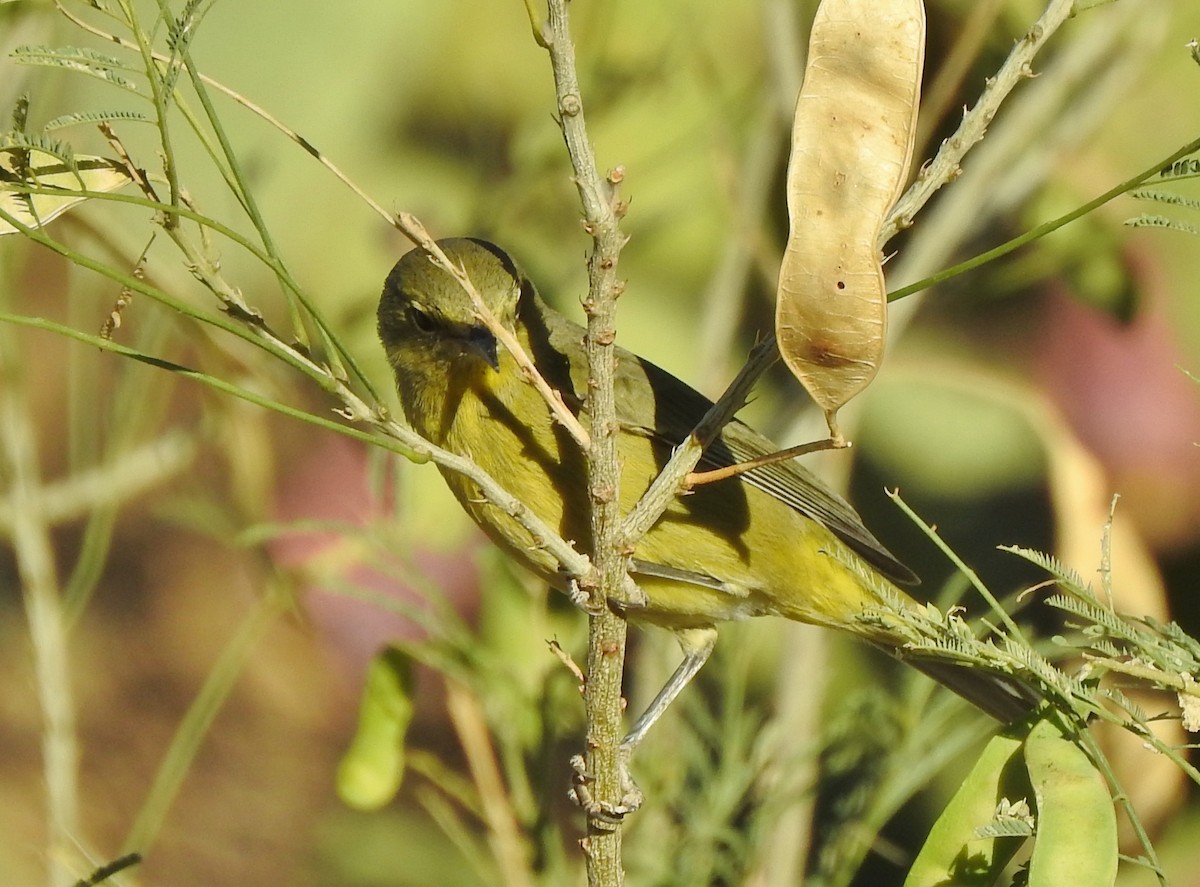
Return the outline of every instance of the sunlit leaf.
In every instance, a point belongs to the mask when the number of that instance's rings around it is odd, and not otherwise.
[[[1010,826],[1008,820],[1017,821],[1016,815],[1006,812],[1016,806],[1009,798],[1016,791],[1025,792],[1017,773],[1020,769],[1018,753],[1023,740],[1015,732],[996,735],[984,748],[971,771],[937,820],[906,877],[903,887],[929,887],[951,884],[967,887],[992,884],[1022,843],[1022,836],[1029,831]],[[981,828],[990,828],[988,837],[981,836]]]
[[[1200,176],[1200,158],[1194,157],[1186,157],[1175,162],[1170,166],[1161,170],[1159,174],[1159,180],[1191,179]]]
[[[783,359],[830,418],[873,378],[883,354],[887,296],[876,242],[882,223],[905,182],[912,153],[924,54],[925,16],[922,0],[822,0],[813,23],[806,71],[795,114],[787,188],[790,231],[779,279],[776,321],[777,334]]]
[[[1194,224],[1157,214],[1142,214],[1136,217],[1126,220],[1124,224],[1130,227],[1158,228],[1176,231],[1182,233],[1200,236],[1200,227]]]
[[[47,132],[72,126],[116,121],[127,122],[151,122],[149,117],[137,111],[125,110],[102,110],[96,111],[71,113],[54,118],[43,125],[43,131]]]
[[[118,59],[86,48],[72,47],[21,46],[12,51],[11,58],[18,63],[62,68],[96,77],[135,93],[137,89],[134,83],[127,79],[120,72],[133,73],[140,70]]]
[[[93,194],[110,192],[130,182],[130,177],[122,165],[105,157],[90,155],[76,155],[69,159],[35,148],[8,146],[0,149],[0,209],[28,227],[40,228]],[[0,236],[16,233],[20,230],[0,217]],[[43,193],[29,193],[26,189],[39,190]]]
[[[1048,718],[1033,726],[1025,745],[1025,760],[1037,805],[1037,831],[1029,868],[1029,887],[1060,887],[1066,883],[1102,887],[1115,883],[1118,865],[1118,840],[1114,805],[1103,778],[1087,755]]]

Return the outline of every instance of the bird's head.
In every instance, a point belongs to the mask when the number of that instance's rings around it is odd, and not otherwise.
[[[499,368],[498,341],[481,319],[468,293],[453,276],[437,266],[424,251],[415,248],[400,259],[388,275],[378,309],[378,330],[390,362],[399,372],[416,364],[448,373],[470,369]],[[489,310],[504,327],[514,330],[520,297],[527,282],[509,255],[493,243],[471,238],[456,238],[437,241],[448,260],[464,269]]]

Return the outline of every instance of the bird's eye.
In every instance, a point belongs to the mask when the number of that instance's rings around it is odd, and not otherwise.
[[[410,318],[414,327],[419,331],[423,333],[430,333],[434,331],[436,325],[430,316],[420,309],[414,306],[410,306],[409,309]]]

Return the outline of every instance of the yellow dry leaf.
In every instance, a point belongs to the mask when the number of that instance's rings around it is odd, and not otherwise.
[[[924,55],[925,15],[922,0],[821,0],[812,28],[807,66],[795,114],[787,186],[790,231],[779,279],[776,318],[777,339],[785,362],[825,412],[833,432],[835,412],[872,380],[883,354],[886,313],[886,290],[876,241],[884,219],[903,188],[912,154]]]
[[[1050,402],[1039,397],[1042,412],[1032,420],[1044,438],[1047,457],[1047,477],[1056,526],[1055,556],[1091,582],[1101,559],[1101,538],[1110,519],[1108,545],[1111,562],[1112,605],[1119,611],[1149,617],[1163,624],[1171,618],[1164,579],[1143,536],[1119,504],[1112,510],[1112,480],[1095,454],[1091,453]],[[1143,738],[1113,724],[1100,723],[1096,728],[1101,745],[1126,793],[1148,828],[1165,823],[1181,804],[1186,792],[1186,776],[1167,756],[1150,753]],[[1186,741],[1181,723],[1172,719],[1157,719],[1149,727],[1164,744],[1177,747]],[[1125,686],[1122,691],[1149,712],[1163,709],[1165,695]],[[1121,846],[1135,846],[1135,836],[1126,821],[1121,823]],[[1106,603],[1103,590],[1096,589],[1102,603]]]
[[[78,192],[106,192],[114,190],[132,181],[123,166],[107,158],[91,155],[74,155],[74,167],[64,163],[58,156],[37,149],[8,147],[0,150],[0,209],[30,228],[40,228],[89,196]],[[0,236],[17,233],[18,229],[0,216]],[[26,193],[25,188],[48,189],[64,193]]]

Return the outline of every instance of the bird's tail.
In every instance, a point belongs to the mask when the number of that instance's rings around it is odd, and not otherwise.
[[[988,715],[1005,724],[1012,723],[1025,717],[1040,703],[1041,697],[1030,685],[1011,675],[997,673],[942,660],[925,659],[905,655],[899,651],[892,650],[893,655],[930,677],[968,701]]]
[[[932,678],[998,721],[1007,724],[1022,719],[1033,711],[1043,699],[1035,688],[1018,676],[954,660],[923,649],[916,641],[933,639],[939,636],[930,622],[941,623],[949,629],[951,615],[921,604],[857,558],[843,558],[842,562],[857,579],[868,603],[862,613],[834,625],[848,630]],[[951,632],[950,641],[955,639],[955,632]]]

